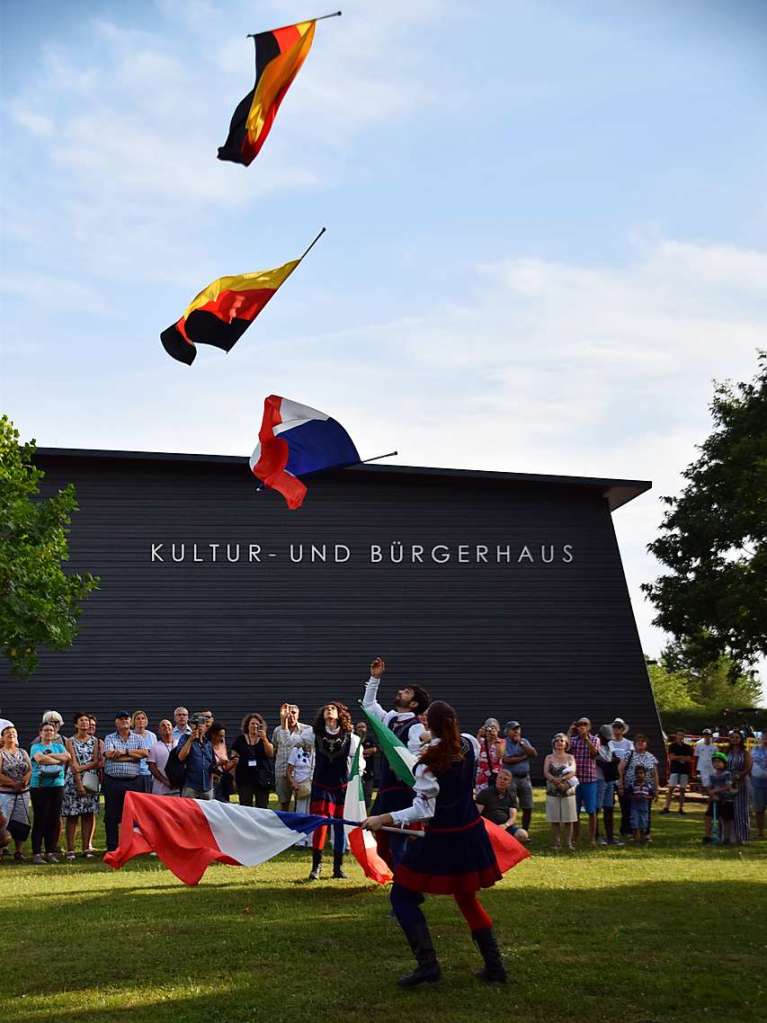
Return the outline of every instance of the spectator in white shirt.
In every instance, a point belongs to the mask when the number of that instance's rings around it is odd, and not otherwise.
[[[275,789],[281,811],[288,811],[294,791],[288,777],[288,761],[292,749],[307,737],[312,738],[312,727],[299,722],[299,708],[296,704],[283,703],[280,708],[280,725],[275,728],[272,735],[272,744],[274,748],[274,759]]]
[[[191,735],[191,728],[189,724],[189,712],[186,707],[180,706],[174,710],[174,719],[175,723],[172,732],[172,737],[174,746],[179,744],[179,740],[183,737],[185,742],[187,736]]]
[[[180,790],[172,786],[165,773],[165,769],[170,752],[174,747],[173,728],[169,719],[163,719],[158,726],[157,740],[151,748],[147,758],[150,772],[152,776],[152,794],[164,796],[180,796]]]
[[[696,742],[694,747],[696,770],[702,790],[706,791],[709,787],[711,778],[713,774],[712,757],[719,749],[714,741],[711,729],[703,729],[701,739]]]

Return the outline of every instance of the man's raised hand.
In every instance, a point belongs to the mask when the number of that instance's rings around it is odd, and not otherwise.
[[[370,666],[370,676],[373,678],[381,678],[385,671],[385,665],[384,660],[380,657],[375,657]]]

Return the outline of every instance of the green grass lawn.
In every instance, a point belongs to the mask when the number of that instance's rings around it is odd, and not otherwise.
[[[763,1018],[767,988],[767,841],[736,849],[701,847],[702,806],[690,806],[688,816],[654,817],[654,843],[649,847],[552,854],[540,802],[533,821],[533,855],[482,897],[493,917],[511,976],[506,988],[485,987],[471,975],[481,963],[451,898],[429,898],[426,909],[445,974],[441,985],[402,993],[392,982],[412,964],[399,927],[389,919],[386,891],[367,882],[355,864],[348,863],[349,880],[306,884],[311,854],[293,850],[259,868],[212,867],[197,888],[184,887],[154,859],[142,858],[116,873],[99,862],[37,867],[2,862],[0,871],[0,1019],[20,1023],[164,1023],[169,1020],[220,1023],[345,1019],[434,1021],[462,1023],[494,1016],[531,1023],[604,1018],[647,1023],[722,1016],[733,1022]]]

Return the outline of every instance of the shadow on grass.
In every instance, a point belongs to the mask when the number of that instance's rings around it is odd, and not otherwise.
[[[530,1022],[559,1020],[576,993],[581,1017],[604,1008],[606,974],[620,978],[622,1020],[688,1020],[690,1005],[706,1006],[709,1012],[745,1020],[765,995],[763,910],[766,885],[753,881],[652,881],[594,888],[500,887],[483,894],[483,902],[494,917],[513,982],[500,1003],[498,989],[481,987],[470,974],[480,963],[452,899],[429,898],[426,910],[446,975],[437,1000],[432,989],[404,994],[393,987],[393,979],[410,966],[410,955],[397,925],[389,920],[386,893],[356,884],[300,886],[246,881],[197,887],[149,885],[72,894],[50,912],[26,904],[0,907],[5,1003],[17,1023],[119,1023],[123,1021],[241,1023],[295,1019],[306,1014],[345,1017],[350,1008],[377,1022],[416,1005],[420,1021],[465,1022],[468,1007],[475,1014],[517,1007]],[[711,946],[704,936],[716,933],[717,970],[711,968]],[[668,970],[668,942],[674,942],[674,970]]]

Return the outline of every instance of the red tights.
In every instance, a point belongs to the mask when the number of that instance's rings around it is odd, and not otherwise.
[[[469,927],[473,931],[480,930],[492,927],[492,919],[479,902],[475,893],[469,893],[465,894],[455,894],[454,898]]]

